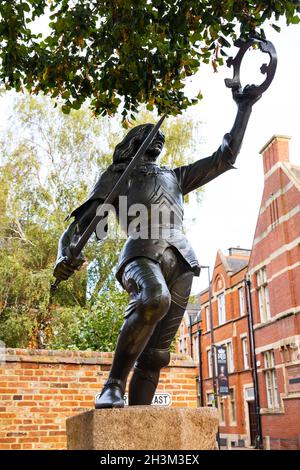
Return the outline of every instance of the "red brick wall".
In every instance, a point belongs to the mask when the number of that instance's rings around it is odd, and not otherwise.
[[[300,422],[298,418],[299,416],[299,399],[288,399],[284,400],[284,407],[285,413],[281,415],[277,415],[281,419],[276,419],[276,415],[263,415],[262,418],[262,426],[265,431],[264,436],[266,443],[266,436],[268,436],[270,440],[270,448],[273,450],[299,450],[300,446]]]
[[[300,356],[291,358],[287,349],[284,357],[280,345],[288,345],[289,349],[297,340],[300,333],[299,317],[300,297],[300,271],[299,262],[300,248],[297,240],[300,234],[300,213],[296,211],[300,203],[300,197],[299,188],[288,169],[290,164],[278,164],[278,162],[288,162],[288,139],[281,137],[275,137],[262,152],[265,176],[265,184],[262,199],[260,212],[256,228],[254,242],[249,265],[249,271],[251,275],[253,312],[255,327],[255,337],[257,352],[257,359],[261,364],[259,370],[259,385],[260,403],[262,410],[262,430],[265,442],[272,449],[299,449],[300,421],[300,398],[299,391],[291,389],[286,377],[290,367],[298,367]],[[268,408],[266,389],[263,352],[271,349],[274,353],[280,405],[279,409]],[[269,294],[271,320],[265,324],[261,324],[255,271],[264,265],[266,269]],[[299,378],[299,370],[295,376]],[[277,210],[277,217],[273,217]]]
[[[100,390],[103,383],[106,379],[111,365],[112,353],[8,349],[5,356],[5,360],[0,364],[0,449],[66,449],[65,421],[69,417],[93,408],[94,395]],[[161,380],[158,391],[164,391],[172,394],[172,407],[195,407],[197,402],[196,391],[196,373],[194,364],[189,357],[172,354],[171,365],[162,371]]]

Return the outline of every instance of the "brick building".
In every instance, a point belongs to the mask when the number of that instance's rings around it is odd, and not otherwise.
[[[256,361],[258,365],[258,381],[260,396],[260,408],[264,447],[275,449],[300,448],[300,322],[300,168],[289,164],[289,138],[282,136],[274,136],[261,151],[264,169],[264,188],[248,270],[252,298]]]
[[[196,310],[190,305],[186,313],[184,321],[181,326],[178,348],[178,352],[191,354],[199,369],[199,324],[201,325],[201,371],[199,371],[200,378],[198,400],[199,405],[204,406],[212,405],[214,399],[213,372],[211,326],[211,322],[214,327],[214,345],[219,346],[224,346],[227,354],[229,385],[229,395],[225,397],[218,397],[218,405],[220,416],[220,436],[222,445],[233,446],[254,445],[253,413],[254,397],[252,374],[250,367],[248,328],[248,319],[246,306],[245,279],[250,254],[250,250],[238,248],[231,248],[227,257],[219,250],[216,259],[211,282],[212,322],[210,317],[209,298],[209,290],[202,291],[197,299],[201,307],[201,324],[199,316],[195,315]]]
[[[224,345],[227,352],[229,379],[229,396],[218,400],[220,415],[220,441],[228,446],[239,445],[254,445],[261,440],[264,448],[279,449],[295,449],[300,447],[300,323],[299,319],[300,303],[300,168],[289,163],[289,139],[284,136],[274,136],[262,149],[265,184],[253,243],[252,250],[230,249],[228,257],[218,252],[211,281],[211,293],[214,341],[214,345]],[[180,331],[178,351],[190,353],[199,362],[199,343],[201,343],[199,373],[199,405],[209,404],[213,399],[213,373],[210,324],[209,289],[197,295],[197,309],[192,307],[187,310]]]

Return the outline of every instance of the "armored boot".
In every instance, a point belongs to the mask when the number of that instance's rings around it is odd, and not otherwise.
[[[111,378],[107,380],[103,387],[102,392],[95,396],[95,409],[112,408],[124,408],[124,388],[123,383],[119,380]]]

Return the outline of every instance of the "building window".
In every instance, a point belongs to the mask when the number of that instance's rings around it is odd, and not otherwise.
[[[184,337],[180,337],[179,340],[179,353],[182,354],[188,354],[187,345],[187,338],[185,335]]]
[[[206,401],[207,406],[214,406],[214,394],[212,393],[207,393],[207,403]]]
[[[193,356],[194,361],[198,362],[199,360],[199,344],[198,335],[196,335],[193,339]]]
[[[249,401],[253,401],[255,398],[254,389],[252,386],[251,388],[247,388],[246,391],[246,400]]]
[[[230,416],[231,422],[235,423],[236,421],[236,409],[235,396],[234,389],[230,389]]]
[[[227,368],[228,373],[232,373],[234,372],[234,368],[233,349],[232,343],[230,340],[230,342],[219,345],[226,350]],[[215,360],[216,367],[217,369],[217,359],[215,354],[215,356],[216,362]]]
[[[271,350],[264,353],[265,380],[266,386],[267,396],[268,408],[279,408],[279,402],[278,389],[276,371],[275,366],[274,351]]]
[[[225,323],[226,321],[226,317],[225,298],[225,294],[223,291],[223,293],[217,296],[218,304],[218,315],[219,325],[221,325]]]
[[[184,337],[184,345],[183,350],[184,354],[187,354],[188,353],[187,346],[187,339],[188,338]]]
[[[225,424],[225,414],[224,399],[222,398],[217,400],[220,402],[219,403],[219,411],[220,421]]]
[[[208,370],[208,377],[212,377],[213,376],[212,357],[212,353],[210,348],[207,352],[207,356]]]
[[[269,297],[269,292],[267,282],[267,277],[266,268],[261,268],[256,274],[257,282],[257,286],[259,302],[259,306],[261,322],[265,322],[271,318],[270,310]]]
[[[227,361],[228,373],[230,373],[234,372],[234,366],[233,353],[233,349],[232,344],[233,343],[229,342],[223,345],[226,349],[227,357]]]
[[[269,207],[270,211],[271,227],[272,231],[279,223],[279,217],[278,204],[278,200],[276,197],[271,203]],[[273,194],[272,195],[273,197]]]
[[[242,342],[243,356],[244,369],[248,369],[249,367],[249,360],[248,351],[247,338],[245,337],[246,338],[242,338]]]
[[[239,299],[240,315],[243,316],[245,315],[245,307],[244,296],[244,292],[243,287],[241,287],[238,289]]]
[[[205,307],[206,321],[207,330],[208,332],[211,328],[210,315],[210,311],[209,306],[207,306]]]

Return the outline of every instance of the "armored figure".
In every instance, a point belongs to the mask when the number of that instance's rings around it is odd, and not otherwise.
[[[169,348],[180,324],[189,298],[193,276],[199,275],[200,268],[193,250],[182,229],[184,195],[200,187],[228,170],[232,169],[240,149],[253,104],[258,100],[260,96],[254,96],[246,89],[233,89],[233,96],[238,108],[237,115],[231,131],[224,136],[222,144],[212,156],[197,161],[191,164],[173,169],[158,166],[156,161],[164,146],[164,134],[159,131],[125,186],[121,196],[126,196],[128,209],[126,217],[122,217],[119,198],[113,203],[117,217],[128,237],[120,256],[116,277],[130,296],[130,301],[125,313],[125,318],[119,336],[109,377],[102,390],[95,398],[95,408],[124,407],[123,397],[129,372],[134,368],[129,387],[129,405],[147,405],[151,404],[158,382],[161,368],[168,365],[170,358]],[[116,146],[113,156],[113,162],[100,177],[88,199],[69,215],[75,219],[60,238],[57,260],[53,275],[65,280],[83,263],[84,257],[75,258],[72,254],[72,248],[95,215],[98,207],[104,200],[130,161],[143,140],[152,128],[152,124],[145,124],[131,129],[122,142]],[[146,222],[139,228],[134,222],[134,212],[130,209],[136,205],[146,208]]]

